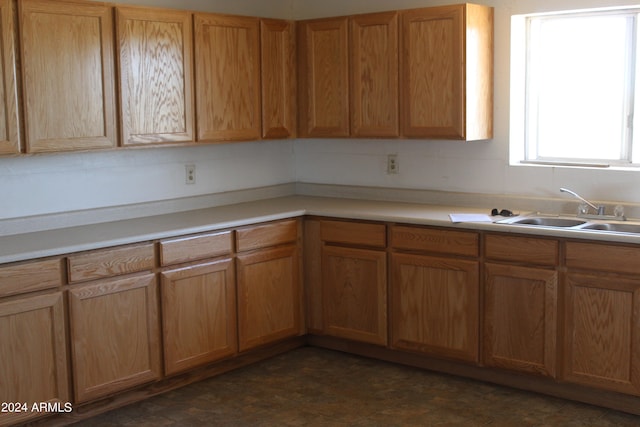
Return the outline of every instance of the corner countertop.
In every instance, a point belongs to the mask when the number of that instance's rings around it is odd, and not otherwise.
[[[585,230],[568,230],[555,228],[533,227],[499,224],[492,222],[467,222],[451,223],[449,213],[478,213],[487,214],[486,209],[479,209],[412,203],[306,196],[289,196],[154,216],[12,235],[0,236],[0,264],[153,240],[236,227],[274,220],[310,215],[422,225],[442,226],[465,229],[506,232],[546,236],[640,244],[640,235],[636,235]]]

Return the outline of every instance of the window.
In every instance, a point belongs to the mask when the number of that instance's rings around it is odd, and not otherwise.
[[[640,163],[640,125],[634,121],[634,109],[640,98],[636,90],[637,71],[636,61],[638,46],[638,21],[640,9],[584,11],[525,16],[522,25],[526,47],[520,57],[524,63],[521,104],[519,115],[524,110],[519,141],[525,142],[520,150],[520,161],[540,163],[601,166],[629,166]]]

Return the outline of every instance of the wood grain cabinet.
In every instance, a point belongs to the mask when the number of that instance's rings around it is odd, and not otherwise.
[[[72,285],[69,290],[69,318],[75,402],[84,402],[115,393],[134,386],[159,379],[162,375],[160,345],[159,320],[156,276],[149,271],[153,266],[154,254],[152,245],[146,244],[97,251],[69,256],[68,261],[68,276]],[[90,281],[75,285],[76,281],[80,282],[86,280]]]
[[[299,95],[298,108],[298,134],[302,137],[340,137],[349,136],[349,80],[348,17],[299,21],[297,26]]]
[[[484,238],[486,260],[484,272],[484,301],[483,362],[486,366],[490,366],[544,376],[555,377],[558,353],[557,348],[558,297],[559,283],[557,266],[559,262],[559,241],[552,239],[544,239],[529,237],[489,234]]]
[[[635,261],[640,255],[640,251],[637,247],[575,242],[566,242],[566,255],[567,275],[565,284],[564,337],[565,349],[563,379],[581,384],[640,396],[640,278],[640,265]]]
[[[169,375],[212,362],[236,354],[238,349],[237,338],[236,294],[234,262],[231,258],[232,233],[227,231],[164,240],[160,242],[161,266],[173,266],[161,273],[162,324],[165,373]]]
[[[324,327],[324,332],[331,336],[380,345],[387,345],[388,340],[387,329],[387,268],[385,247],[386,245],[385,224],[378,224],[328,220],[322,220],[321,225],[322,255],[322,296]]]
[[[116,10],[116,27],[120,82],[120,125],[122,145],[142,145],[146,144],[194,141],[194,124],[192,14],[187,11],[118,6]]]
[[[401,119],[401,132],[403,136],[445,139],[478,140],[493,138],[493,8],[470,4],[456,5],[415,9],[401,12]]]
[[[392,348],[408,350],[446,358],[453,358],[476,363],[479,359],[479,315],[480,311],[479,262],[475,259],[479,253],[478,233],[472,232],[404,226],[393,226],[391,230],[391,245],[394,251],[391,256],[391,282],[390,287]]]
[[[69,2],[42,0],[26,0],[18,2],[20,29],[25,138],[27,153],[110,148],[117,146],[115,102],[115,86],[112,6],[105,3],[85,2]]]
[[[260,139],[261,131],[260,38],[260,22],[258,18],[198,13],[194,15],[196,80],[198,95],[196,101],[197,137],[199,141],[251,140]]]
[[[62,292],[56,290],[61,284],[61,259],[45,260],[7,265],[0,268],[0,370],[0,401],[9,404],[19,403],[26,405],[26,409],[20,406],[21,411],[0,412],[0,425],[11,425],[23,422],[43,414],[31,411],[32,405],[44,402],[63,405],[71,400],[69,383],[64,300]],[[5,298],[13,294],[15,298]]]
[[[262,99],[262,138],[291,138],[297,135],[296,96],[297,81],[296,74],[295,22],[270,19],[260,19],[261,41],[261,77]]]
[[[365,137],[370,136],[379,137],[398,136],[398,20],[396,12],[381,13],[304,21],[298,25],[299,73],[300,86],[299,99],[299,134],[304,137],[333,137],[348,136]]]
[[[14,2],[10,0],[0,0],[0,44],[1,48],[0,59],[0,109],[4,112],[0,116],[0,154],[18,154],[21,150],[19,125],[18,106],[17,71],[16,52],[17,48],[16,31],[14,20]]]
[[[301,270],[298,242],[298,220],[286,220],[236,230],[237,264],[238,323],[239,350],[243,351],[286,338],[304,333],[302,297],[300,280]]]
[[[399,136],[398,57],[398,12],[385,12],[381,13],[352,16],[349,21],[350,27],[350,103],[351,135],[357,137],[395,137]]]

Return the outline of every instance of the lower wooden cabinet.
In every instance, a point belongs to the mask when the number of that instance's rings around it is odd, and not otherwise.
[[[324,246],[322,250],[322,278],[324,317],[324,330],[328,335],[369,343],[383,345],[387,345],[387,283],[386,252],[377,250],[332,246]]]
[[[271,248],[237,255],[238,326],[239,351],[243,351],[285,338],[300,335],[303,331],[300,303],[301,299],[299,275],[300,271],[297,246],[290,246]]]
[[[61,292],[36,296],[28,296],[0,304],[0,402],[9,404],[24,403],[26,407],[20,407],[21,411],[0,412],[0,425],[9,425],[24,421],[40,414],[31,410],[33,404],[44,402],[65,404],[70,401],[67,367],[67,354],[63,296]]]
[[[235,354],[237,350],[236,305],[234,263],[230,258],[161,272],[161,287],[164,365],[166,374],[172,374],[190,369]]]
[[[558,299],[558,274],[555,270],[494,263],[485,263],[484,303],[484,339],[483,364],[490,366],[552,377],[556,376],[557,341]]]
[[[161,362],[156,278],[152,273],[129,277],[105,280],[69,289],[69,304],[71,345],[73,368],[74,390],[76,402],[84,402],[111,394],[136,385],[161,378]]]
[[[631,394],[640,395],[640,280],[636,277],[630,278],[614,277],[592,273],[568,273],[566,284],[564,379],[576,383]]]
[[[420,255],[394,253],[391,258],[392,280],[390,288],[392,345],[395,348],[416,351],[440,357],[459,359],[472,362],[478,362],[479,310],[479,263],[475,261]]]

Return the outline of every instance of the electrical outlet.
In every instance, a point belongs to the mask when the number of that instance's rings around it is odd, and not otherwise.
[[[397,156],[396,154],[389,154],[387,157],[387,174],[397,174],[399,171],[399,165],[398,161]]]
[[[189,184],[188,185],[197,183],[196,182],[196,168],[195,164],[189,164],[185,165],[185,184]]]

